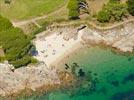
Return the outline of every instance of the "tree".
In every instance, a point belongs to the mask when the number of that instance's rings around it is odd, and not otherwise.
[[[111,17],[108,11],[103,10],[99,12],[97,18],[97,20],[104,23],[105,22],[109,22],[109,21]]]
[[[101,11],[99,11],[97,18],[98,21],[103,22],[109,22],[109,21],[112,17],[115,21],[119,21],[123,19],[123,18],[127,13],[127,5],[118,1],[119,0],[110,0],[110,2],[109,2],[105,5],[103,7]]]
[[[27,53],[29,53],[29,51],[33,46],[30,40],[32,40],[25,34],[24,34],[22,30],[18,28],[13,27],[11,22],[7,19],[1,16],[0,17],[0,47],[1,45],[3,49],[5,54],[5,58],[0,58],[0,60],[1,60],[5,59],[9,61],[9,63],[14,65],[16,68],[29,64],[27,63],[31,63],[31,56]]]
[[[127,3],[128,7],[128,11],[133,17],[134,15],[134,0],[128,0]]]

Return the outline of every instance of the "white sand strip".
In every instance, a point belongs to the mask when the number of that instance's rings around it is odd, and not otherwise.
[[[81,42],[81,38],[82,34],[83,33],[79,32],[78,37],[79,38],[75,40],[73,39],[69,39],[68,41],[62,38],[64,37],[62,35],[58,35],[55,33],[45,38],[44,40],[42,39],[37,38],[35,41],[35,45],[38,52],[38,53],[39,54],[34,57],[39,60],[40,61],[41,61],[45,62],[47,66],[49,66],[54,62],[58,60],[64,58],[62,57],[69,53],[70,50],[78,48],[79,43]]]

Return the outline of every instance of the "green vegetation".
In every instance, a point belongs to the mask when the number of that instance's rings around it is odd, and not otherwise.
[[[78,0],[69,0],[68,6],[69,12],[69,19],[78,19],[79,17],[78,7],[79,8],[78,2],[79,4]]]
[[[120,2],[120,0],[111,0],[105,5],[104,6],[101,11],[100,10],[97,16],[97,20],[101,22],[108,22],[112,19],[114,19],[114,21],[119,21],[123,19],[123,18],[127,13],[127,5]]]
[[[45,21],[42,25],[42,27],[41,28],[37,28],[31,35],[34,37],[35,35],[41,32],[46,30],[46,29],[49,24],[49,22]]]
[[[1,57],[0,55],[0,62],[4,61],[5,59],[5,57]]]
[[[82,3],[80,2],[86,3],[86,0],[69,0],[68,7],[67,7],[69,10],[69,19],[74,19],[72,20],[78,19],[79,19],[80,3]]]
[[[15,68],[19,68],[20,67],[28,64],[31,63],[31,57],[29,56],[24,56],[24,57],[11,62],[15,67]]]
[[[11,26],[12,28],[12,25],[8,19],[7,21],[7,19],[2,17],[1,15],[0,17],[0,31],[3,31],[10,28]]]
[[[109,2],[113,3],[117,3],[121,1],[122,0],[109,0]]]
[[[109,21],[111,17],[108,11],[104,10],[103,10],[99,12],[97,17],[98,21],[103,22],[108,22]]]
[[[10,21],[5,18],[4,19],[1,15],[0,17],[0,46],[2,46],[4,50],[5,54],[5,58],[9,61],[9,63],[13,64],[14,66],[18,68],[19,67],[26,65],[31,62],[31,57],[32,56],[28,55],[30,48],[32,48],[33,45],[31,44],[30,39],[29,37],[24,34],[22,30],[18,28],[14,28],[10,22]]]
[[[38,16],[42,15],[47,14],[57,9],[64,4],[65,0],[0,0],[0,14],[5,17],[9,19],[15,20],[18,19],[16,20],[21,19],[27,19],[29,18]]]
[[[128,9],[129,13],[134,16],[134,0],[129,0],[127,1]]]
[[[6,5],[7,4],[10,4],[11,2],[11,0],[5,0]]]

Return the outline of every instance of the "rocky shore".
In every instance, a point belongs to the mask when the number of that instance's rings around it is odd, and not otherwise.
[[[48,90],[52,87],[54,88],[56,86],[62,85],[64,83],[63,80],[65,81],[69,81],[68,77],[70,77],[70,82],[71,80],[71,75],[67,74],[69,73],[64,73],[64,74],[51,67],[48,68],[45,64],[41,63],[37,65],[24,67],[16,69],[15,70],[14,72],[11,71],[10,66],[9,64],[5,63],[1,63],[0,66],[0,96],[9,96],[13,95],[14,96],[20,93],[26,89],[28,89],[32,91],[35,91],[39,89],[42,91],[43,89],[45,92],[45,89]]]
[[[54,33],[58,35],[53,35],[51,40],[53,44],[55,43],[55,45],[53,46],[49,45],[49,47],[51,47],[52,52],[50,52],[50,48],[47,49],[49,49],[47,53],[52,56],[43,58],[44,57],[42,53],[46,52],[48,50],[42,51],[44,48],[41,47],[44,45],[38,47],[39,49],[40,54],[36,57],[38,60],[42,59],[39,64],[35,65],[31,65],[26,67],[19,68],[14,70],[14,72],[11,71],[11,66],[7,63],[0,63],[0,96],[4,96],[16,94],[26,89],[31,89],[29,90],[35,91],[40,88],[43,87],[45,88],[42,90],[50,90],[46,87],[50,86],[51,87],[63,85],[65,83],[69,83],[73,80],[73,76],[72,76],[68,73],[64,72],[63,71],[64,75],[54,67],[50,66],[47,66],[45,61],[49,60],[48,61],[53,59],[55,61],[62,57],[63,58],[69,50],[75,49],[74,48],[81,44],[96,45],[98,45],[102,43],[107,46],[110,46],[122,52],[133,52],[134,46],[134,22],[130,22],[123,25],[118,26],[118,27],[107,30],[103,30],[91,29],[88,27],[83,27],[85,28],[78,27],[70,28],[66,27],[50,29],[48,33]],[[39,39],[44,36],[44,33],[37,35],[38,40]],[[64,42],[62,43],[56,42],[54,42],[60,40],[58,39],[62,40],[59,42]],[[42,43],[42,41],[37,41],[37,43]],[[47,43],[47,40],[42,40],[46,41]],[[50,43],[49,39],[49,37],[48,40]],[[59,46],[60,43],[60,48]],[[54,50],[53,47],[55,48]],[[47,60],[42,60],[45,59]]]
[[[102,43],[103,44],[107,46],[113,47],[114,48],[122,52],[128,52],[132,53],[134,48],[134,22],[129,22],[131,23],[127,23],[112,29],[106,30],[100,30],[92,29],[88,28],[88,27],[80,31],[80,33],[83,33],[82,38],[84,43],[93,45],[98,45]]]

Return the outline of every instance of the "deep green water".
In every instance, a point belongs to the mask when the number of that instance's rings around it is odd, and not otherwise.
[[[78,69],[82,69],[85,74],[85,76],[79,78],[78,84],[82,84],[77,87],[77,83],[76,86],[76,87],[63,90],[59,90],[55,92],[49,93],[51,94],[38,96],[37,95],[27,98],[24,99],[29,100],[134,100],[134,56],[125,56],[113,53],[110,49],[102,49],[98,47],[93,47],[95,48],[84,48],[71,55],[62,65],[64,66],[65,63],[69,64],[67,65],[72,65],[74,62],[78,64],[80,67],[76,68],[76,73],[80,70]],[[85,82],[80,81],[85,79],[83,78],[87,78],[86,82],[84,81]],[[92,79],[92,89],[91,86],[89,80],[91,81]]]

